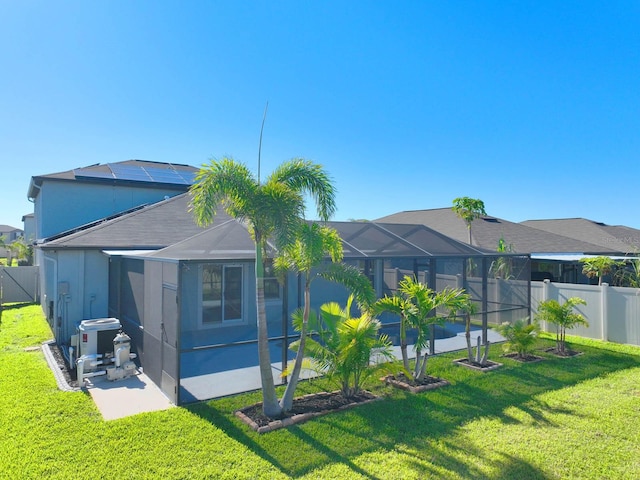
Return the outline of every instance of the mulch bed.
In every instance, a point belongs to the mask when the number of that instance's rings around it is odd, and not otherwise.
[[[393,375],[388,375],[382,378],[381,380],[394,387],[406,390],[412,393],[418,393],[442,387],[451,384],[447,381],[438,377],[426,376],[420,381],[416,381],[408,378],[404,373]]]
[[[504,357],[513,359],[514,360],[524,363],[531,363],[540,361],[544,360],[544,357],[539,356],[531,354],[528,354],[521,357],[516,353],[510,353],[502,355],[504,356]]]
[[[551,347],[551,348],[546,349],[543,351],[550,353],[551,353],[557,357],[562,358],[569,358],[581,355],[584,353],[582,352],[567,349],[566,348],[564,352],[560,351],[555,347]]]
[[[454,363],[471,369],[480,371],[485,372],[494,370],[502,366],[503,364],[489,360],[488,359],[484,365],[482,365],[476,362],[469,362],[468,358],[462,358],[453,360]]]
[[[236,416],[260,434],[306,421],[319,416],[376,401],[382,399],[367,391],[363,390],[356,395],[346,399],[339,391],[310,394],[294,399],[292,409],[284,418],[276,419],[268,417],[262,412],[262,403],[258,403],[242,409],[235,412]]]

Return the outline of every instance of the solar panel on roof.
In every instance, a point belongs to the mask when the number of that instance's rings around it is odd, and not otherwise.
[[[160,183],[183,184],[187,184],[183,177],[179,175],[177,171],[173,169],[165,168],[167,169],[160,168],[148,167],[144,167],[145,170],[154,181]]]
[[[186,184],[191,185],[195,182],[195,178],[197,174],[197,172],[193,171],[180,170],[176,172],[183,178],[186,183]]]
[[[81,168],[79,169],[74,169],[73,172],[75,177],[94,178],[100,178],[113,179],[114,177],[111,172],[107,172],[85,168]]]
[[[121,180],[125,180],[144,181],[149,182],[153,181],[149,175],[139,166],[112,164],[108,164],[113,173],[115,178]]]
[[[75,177],[84,178],[114,179],[119,180],[168,184],[177,185],[191,185],[194,183],[196,172],[187,170],[176,170],[171,164],[167,168],[157,167],[149,167],[137,165],[108,164],[102,168],[107,167],[111,171],[103,171],[90,168],[80,168],[73,171]]]

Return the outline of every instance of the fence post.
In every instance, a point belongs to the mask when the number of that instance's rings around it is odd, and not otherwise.
[[[608,341],[608,301],[609,283],[602,283],[601,288],[601,324],[602,340]]]
[[[542,296],[542,302],[549,300],[550,279],[544,279],[543,281]],[[547,325],[547,321],[543,321],[541,327],[542,330],[546,332],[548,331]]]

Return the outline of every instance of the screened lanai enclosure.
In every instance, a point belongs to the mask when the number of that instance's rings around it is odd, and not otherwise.
[[[254,259],[254,245],[245,225],[235,220],[227,220],[175,245],[151,253],[112,255],[110,259],[110,292],[109,315],[120,319],[125,330],[131,337],[144,371],[174,403],[178,405],[261,388],[258,367]],[[474,332],[486,342],[488,329],[493,325],[529,316],[530,306],[530,260],[527,255],[497,254],[458,242],[421,225],[381,224],[370,222],[329,222],[339,233],[343,241],[344,261],[358,267],[369,279],[379,297],[395,293],[399,282],[406,275],[414,276],[437,291],[447,286],[465,288],[477,304],[479,310],[474,319]],[[303,284],[299,276],[292,273],[280,284],[268,266],[265,282],[265,293],[271,360],[275,381],[282,383],[281,370],[296,355],[287,348],[297,338],[290,316],[303,303]],[[350,292],[340,285],[318,278],[312,283],[311,296],[313,309],[331,300],[344,305]],[[461,318],[432,330],[431,351],[435,353],[437,339],[465,334]],[[384,331],[393,340],[398,341],[399,318],[387,315],[380,318]]]

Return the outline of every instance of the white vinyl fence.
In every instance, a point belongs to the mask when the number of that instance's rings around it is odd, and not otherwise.
[[[531,301],[532,317],[536,313],[538,304],[542,301],[554,299],[561,303],[572,297],[582,297],[588,304],[577,306],[575,310],[583,315],[589,323],[589,327],[579,326],[566,333],[574,335],[626,344],[640,345],[640,289],[621,287],[613,287],[605,284],[601,286],[546,282],[531,282]],[[542,323],[542,327],[544,331],[555,332],[555,326]]]
[[[37,302],[39,298],[39,281],[38,266],[9,267],[0,266],[0,285],[1,299],[2,303],[24,303]]]

